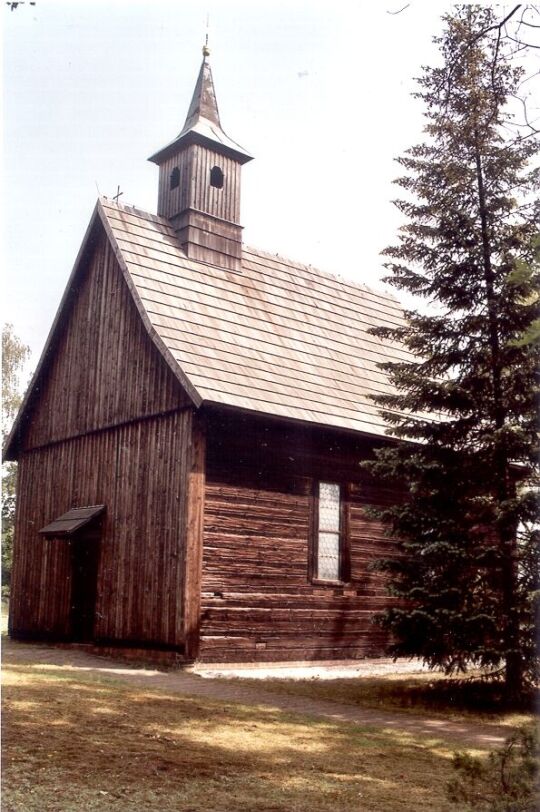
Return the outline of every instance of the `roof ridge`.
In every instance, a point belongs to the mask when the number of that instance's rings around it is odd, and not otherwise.
[[[169,222],[168,219],[157,214],[152,213],[138,207],[133,204],[124,203],[113,199],[101,194],[98,199],[101,204],[120,211],[123,211],[129,214],[134,213],[143,219],[158,223],[166,226],[172,230],[172,227]]]
[[[398,298],[391,293],[376,289],[362,282],[358,282],[340,274],[326,270],[314,265],[304,263],[298,260],[293,259],[277,252],[273,252],[243,244],[243,251],[258,256],[265,256],[273,260],[277,259],[282,261],[285,265],[310,272],[318,276],[322,276],[343,283],[348,286],[368,292],[380,298],[394,302],[401,310],[401,304]]]
[[[340,274],[323,269],[316,265],[308,264],[299,260],[293,259],[279,252],[274,252],[247,244],[242,244],[242,251],[257,256],[264,256],[270,259],[281,261],[287,266],[304,270],[314,275],[326,277],[331,280],[337,281],[353,288],[365,291],[384,300],[394,302],[401,310],[401,304],[396,296],[391,293],[374,288],[365,283],[354,280]],[[121,203],[101,194],[100,201],[105,201],[107,205],[127,213],[134,213],[145,219],[162,224],[171,229],[170,223],[166,218],[139,208],[132,204]]]

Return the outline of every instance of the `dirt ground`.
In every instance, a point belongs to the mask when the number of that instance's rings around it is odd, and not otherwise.
[[[457,739],[438,726],[418,729],[400,722],[378,724],[375,716],[357,719],[358,709],[296,697],[282,697],[230,681],[203,679],[192,674],[134,667],[81,652],[8,642],[4,647],[3,688],[3,812],[201,812],[354,812],[411,812],[419,809],[435,812],[449,812],[458,809],[447,801],[445,788],[452,775],[451,750],[469,740],[471,731],[454,729]],[[485,752],[487,740],[474,746],[474,752]]]
[[[316,718],[373,726],[379,729],[433,738],[438,736],[455,742],[455,746],[486,748],[500,745],[508,735],[508,730],[498,717],[492,722],[464,719],[457,721],[438,714],[419,714],[357,706],[348,702],[339,702],[300,693],[290,694],[266,690],[264,682],[245,686],[242,681],[205,678],[185,670],[163,671],[94,655],[82,650],[7,641],[4,646],[4,661],[66,677],[92,677],[101,680],[112,680],[138,689],[143,688],[162,690],[174,694],[269,708],[286,712],[304,714]]]

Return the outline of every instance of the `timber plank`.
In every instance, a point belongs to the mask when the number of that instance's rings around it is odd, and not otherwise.
[[[383,653],[387,634],[373,623],[373,615],[389,605],[383,574],[368,569],[374,558],[392,554],[396,542],[386,537],[378,521],[366,518],[366,505],[388,503],[392,497],[392,489],[378,490],[358,463],[369,451],[363,444],[289,428],[285,434],[253,418],[240,421],[231,416],[227,421],[209,422],[201,609],[201,639],[199,656],[202,660],[247,661],[344,659]],[[350,578],[348,583],[326,585],[310,581],[308,563],[312,478],[343,483],[350,551]]]

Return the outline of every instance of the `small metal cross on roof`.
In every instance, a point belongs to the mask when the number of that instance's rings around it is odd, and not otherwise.
[[[117,188],[117,192],[115,196],[113,196],[113,200],[118,203],[119,197],[124,193],[120,191],[120,187],[118,184]]]

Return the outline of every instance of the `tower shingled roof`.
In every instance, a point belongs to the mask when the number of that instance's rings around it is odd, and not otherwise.
[[[252,156],[224,132],[221,125],[210,63],[207,58],[209,52],[206,46],[203,50],[203,59],[184,126],[178,136],[171,142],[150,157],[150,161],[159,164],[177,151],[179,147],[193,143],[201,143],[238,160],[242,164],[252,160]]]
[[[219,114],[215,92],[210,64],[207,60],[207,53],[204,52],[203,59],[184,126],[180,134],[188,131],[197,124],[201,117],[215,124],[221,129]]]

